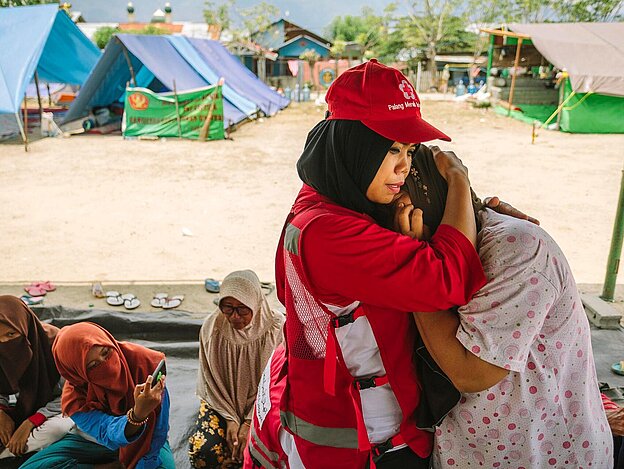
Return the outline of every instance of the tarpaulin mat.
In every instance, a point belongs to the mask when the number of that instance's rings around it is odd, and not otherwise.
[[[171,398],[169,443],[174,454],[176,468],[190,468],[187,452],[189,439],[199,407],[199,400],[195,394],[198,365],[198,340],[202,319],[192,319],[188,313],[176,311],[153,313],[128,313],[92,310],[86,311],[69,309],[61,307],[32,307],[42,320],[60,327],[82,321],[90,321],[98,324],[110,331],[117,340],[127,340],[165,353],[167,357],[167,385]],[[602,330],[591,327],[594,356],[599,381],[608,383],[612,388],[624,387],[624,376],[619,376],[611,372],[611,364],[624,360],[624,333],[622,329],[614,330]],[[0,460],[0,469],[15,468],[19,466],[15,460]]]
[[[203,319],[192,319],[188,313],[174,311],[158,313],[126,313],[94,310],[86,311],[68,309],[61,307],[32,307],[33,311],[44,321],[60,327],[83,321],[93,322],[107,329],[117,340],[130,341],[165,353],[167,357],[167,385],[171,400],[169,442],[174,455],[176,468],[190,468],[188,456],[188,442],[199,408],[199,399],[195,394],[198,365],[199,333]],[[20,464],[15,460],[0,460],[0,469],[17,468]]]

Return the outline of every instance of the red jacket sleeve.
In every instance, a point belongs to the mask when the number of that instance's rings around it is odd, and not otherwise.
[[[365,219],[354,217],[324,215],[309,224],[303,235],[300,254],[312,288],[321,301],[338,305],[344,305],[356,300],[379,307],[407,311],[438,311],[465,304],[487,282],[477,253],[467,238],[457,230],[447,225],[441,225],[429,243],[419,241],[383,228]]]

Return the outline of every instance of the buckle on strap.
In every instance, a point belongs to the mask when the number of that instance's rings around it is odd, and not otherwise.
[[[345,326],[354,322],[356,318],[354,316],[354,310],[349,313],[345,315],[339,316],[334,317],[332,320],[332,324],[334,328],[339,328]]]
[[[386,374],[385,376],[378,377],[374,376],[367,378],[354,379],[354,385],[357,389],[362,390],[376,387],[381,386],[389,382]]]
[[[373,445],[371,449],[372,457],[374,462],[377,463],[386,452],[392,449],[405,443],[405,442],[401,434],[397,434],[384,442],[376,445]]]
[[[354,309],[345,315],[340,316],[336,316],[332,318],[331,325],[335,328],[339,328],[345,326],[354,322],[358,318],[365,315],[359,306]]]

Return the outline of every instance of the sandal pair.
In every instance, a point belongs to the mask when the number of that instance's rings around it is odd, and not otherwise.
[[[141,302],[134,294],[129,293],[125,294],[121,294],[116,291],[107,291],[106,294],[106,301],[108,305],[115,306],[124,306],[127,310],[131,310],[135,309],[140,306]]]
[[[49,292],[56,290],[56,286],[48,280],[44,282],[33,282],[29,285],[24,288],[30,297],[36,297],[45,296]]]
[[[156,293],[151,302],[151,306],[156,308],[171,309],[178,307],[182,302],[184,298],[184,295],[178,295],[169,297],[167,293]]]

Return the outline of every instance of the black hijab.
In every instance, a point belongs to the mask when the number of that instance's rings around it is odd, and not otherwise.
[[[431,149],[425,145],[421,145],[413,157],[409,175],[406,179],[406,188],[414,206],[423,210],[423,221],[430,229],[432,235],[439,225],[444,215],[448,190],[447,182],[439,172],[435,163]],[[485,207],[471,188],[472,199],[478,230],[479,228],[479,219],[476,214]]]
[[[371,130],[359,121],[347,120],[324,120],[317,124],[308,135],[304,150],[297,164],[298,173],[303,182],[317,190],[321,194],[342,206],[360,213],[364,213],[376,219],[379,224],[387,224],[388,207],[369,201],[366,197],[366,192],[377,172],[393,142]]]

